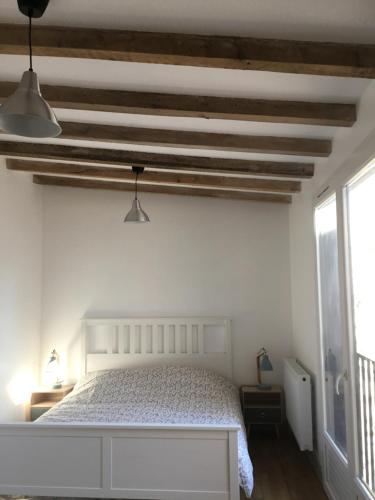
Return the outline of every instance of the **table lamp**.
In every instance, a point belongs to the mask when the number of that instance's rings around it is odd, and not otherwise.
[[[265,348],[263,348],[258,352],[257,357],[257,381],[258,383],[257,388],[260,390],[269,390],[273,387],[272,386],[271,384],[263,384],[261,378],[261,372],[264,371],[273,371],[273,367],[270,360],[267,352]]]
[[[61,374],[59,358],[57,351],[53,349],[46,367],[45,373],[49,383],[53,389],[60,389],[62,386]]]

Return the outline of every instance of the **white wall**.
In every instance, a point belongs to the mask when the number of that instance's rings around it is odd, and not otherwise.
[[[290,212],[290,245],[291,267],[293,340],[292,338],[294,355],[310,374],[312,381],[312,394],[315,459],[315,464],[319,467],[323,459],[321,455],[322,449],[321,440],[323,416],[322,411],[322,396],[319,375],[319,336],[317,306],[317,297],[315,263],[315,253],[314,230],[313,205],[312,193],[314,189],[312,185],[301,195],[294,199]]]
[[[142,205],[152,218],[149,225],[123,224],[122,219],[130,207],[132,194],[124,193],[48,187],[43,191],[44,207],[43,366],[51,349],[55,347],[68,362],[69,377],[76,377],[79,371],[80,319],[85,316],[210,315],[224,315],[233,318],[235,380],[240,383],[255,382],[255,354],[262,345],[268,348],[276,369],[272,379],[280,381],[280,364],[282,357],[290,354],[291,339],[288,206],[261,203],[142,194]]]
[[[307,190],[303,196],[296,197],[290,210],[291,241],[290,245],[291,255],[291,270],[293,325],[293,349],[295,354],[309,371],[316,374],[319,369],[317,336],[318,324],[316,310],[315,263],[313,206],[311,190]]]
[[[0,421],[23,418],[23,406],[19,404],[27,394],[27,390],[36,378],[38,369],[40,348],[41,280],[42,212],[40,187],[32,184],[29,176],[21,176],[5,170],[5,161],[0,158],[0,232],[1,236],[0,253],[0,329],[0,349],[1,353],[0,372]]]

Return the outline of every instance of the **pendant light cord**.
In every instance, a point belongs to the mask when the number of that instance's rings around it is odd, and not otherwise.
[[[136,174],[135,187],[135,200],[139,199],[138,198],[137,196],[138,194],[138,176],[139,174],[137,170]]]
[[[30,14],[29,16],[29,31],[28,35],[29,41],[29,62],[30,68],[29,66],[29,71],[33,71],[32,60],[32,18]]]

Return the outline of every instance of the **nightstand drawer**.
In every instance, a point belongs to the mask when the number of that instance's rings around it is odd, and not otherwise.
[[[245,407],[250,405],[257,406],[264,406],[262,405],[269,406],[271,405],[276,406],[281,406],[281,392],[270,392],[272,391],[266,392],[256,391],[254,392],[243,392],[243,402]]]
[[[244,409],[244,418],[247,423],[276,423],[276,424],[281,422],[282,418],[281,408],[248,408],[250,407]]]

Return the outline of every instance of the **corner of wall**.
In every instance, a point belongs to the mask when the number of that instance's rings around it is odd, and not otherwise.
[[[20,419],[24,417],[23,404],[27,399],[32,386],[37,380],[40,342],[41,300],[41,275],[42,211],[41,188],[33,184],[30,177],[5,170],[5,159],[0,159],[0,228],[2,236],[2,244],[0,248],[0,294],[3,311],[0,320],[0,339],[2,346],[2,357],[0,375],[0,421]]]

